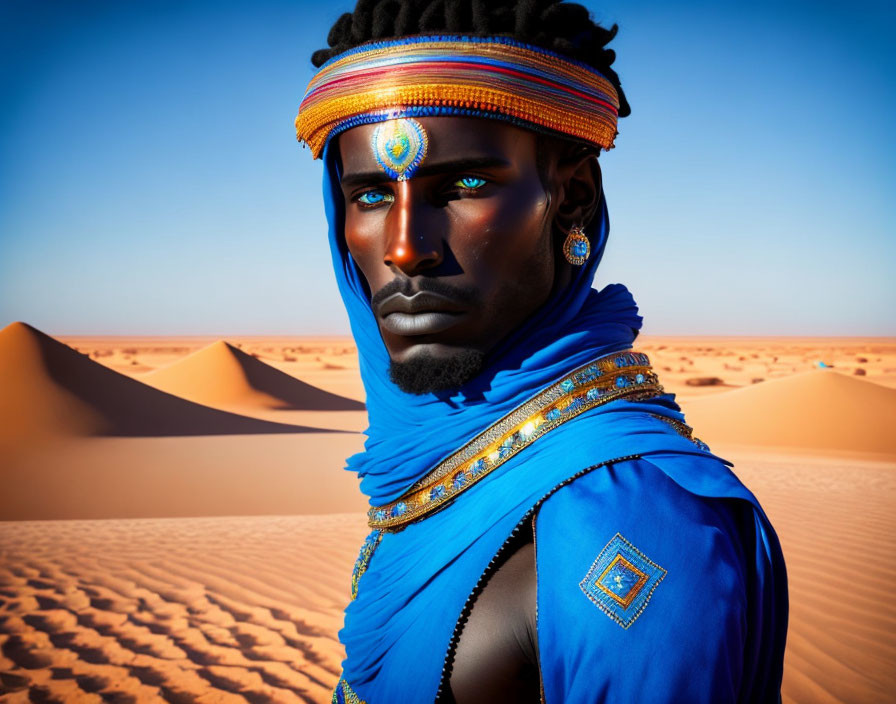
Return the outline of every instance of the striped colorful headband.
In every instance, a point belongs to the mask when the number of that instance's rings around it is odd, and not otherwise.
[[[310,146],[314,159],[319,157],[330,138],[351,127],[403,117],[458,115],[501,119],[531,129],[549,130],[589,142],[605,149],[611,149],[617,132],[618,96],[614,87],[602,74],[587,65],[541,48],[503,37],[419,36],[362,45],[335,57],[323,65],[310,82],[296,118],[297,138]]]

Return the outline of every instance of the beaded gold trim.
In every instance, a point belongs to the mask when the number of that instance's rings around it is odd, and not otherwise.
[[[647,356],[643,353],[628,351],[599,358],[580,367],[512,411],[444,460],[394,502],[370,509],[368,515],[370,527],[388,531],[398,530],[438,509],[472,486],[537,439],[585,411],[620,398],[632,400],[652,397],[663,393],[663,389],[651,368]]]
[[[362,545],[359,555],[353,568],[351,583],[351,601],[357,598],[359,580],[366,570],[369,564],[371,558],[383,535],[382,531],[374,530],[367,537]]]
[[[709,448],[707,444],[693,435],[693,431],[691,427],[685,423],[672,418],[656,414],[650,414],[654,417],[669,425],[680,435],[694,443],[699,449],[709,451]]]
[[[333,693],[331,701],[332,704],[367,704],[353,690],[346,680],[340,678]]]

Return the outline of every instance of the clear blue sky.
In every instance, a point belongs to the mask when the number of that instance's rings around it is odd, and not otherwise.
[[[329,26],[353,1],[93,1],[4,0],[0,12],[0,327],[20,318],[52,334],[329,334],[349,331],[331,272],[320,193],[321,168],[294,140],[293,118],[312,71],[308,55],[324,45]],[[617,67],[634,112],[621,123],[617,149],[601,157],[613,232],[597,284],[620,281],[630,286],[643,311],[646,333],[896,335],[896,96],[893,3],[883,0],[776,2],[607,0],[586,2],[598,20],[619,23]]]

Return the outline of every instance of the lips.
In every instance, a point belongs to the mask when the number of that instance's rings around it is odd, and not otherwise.
[[[424,291],[409,297],[399,292],[388,297],[378,306],[378,312],[384,329],[394,334],[402,336],[418,336],[438,333],[457,324],[465,311],[464,307],[454,300],[438,294]]]

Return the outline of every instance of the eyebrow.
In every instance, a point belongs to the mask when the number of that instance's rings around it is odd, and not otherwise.
[[[501,167],[506,168],[511,166],[510,162],[505,159],[497,157],[476,157],[435,164],[426,164],[417,169],[413,176],[425,176],[476,169]],[[394,180],[382,171],[355,173],[344,174],[341,180],[341,185],[345,188],[374,183],[390,182]]]

